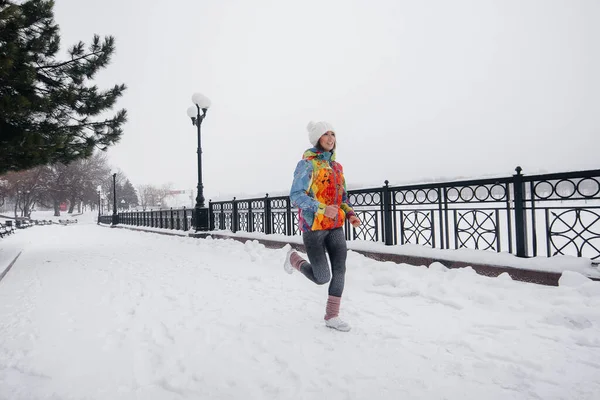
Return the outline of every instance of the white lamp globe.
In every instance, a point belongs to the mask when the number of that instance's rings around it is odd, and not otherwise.
[[[187,114],[190,118],[194,118],[197,117],[197,110],[195,106],[190,106],[187,110]]]
[[[211,106],[211,102],[209,98],[200,93],[195,93],[192,97],[192,102],[198,106],[202,109],[207,109]]]

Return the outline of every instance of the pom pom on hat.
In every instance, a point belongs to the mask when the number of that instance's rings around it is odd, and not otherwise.
[[[317,121],[319,122],[310,121],[307,126],[309,141],[313,146],[317,145],[321,136],[327,132],[330,131],[334,132],[335,131],[332,125],[325,121]]]

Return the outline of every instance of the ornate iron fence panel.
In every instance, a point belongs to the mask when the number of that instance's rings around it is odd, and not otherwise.
[[[387,190],[391,193],[391,212],[393,216],[390,222],[392,240],[386,240],[386,244],[417,244],[435,248],[448,249],[467,248],[500,251],[504,248],[513,251],[513,224],[510,183],[510,178],[503,179],[452,182],[440,184],[429,184],[384,188],[384,196]]]
[[[345,226],[347,240],[362,240],[378,242],[383,241],[384,237],[383,225],[384,213],[382,198],[382,191],[379,189],[372,189],[370,190],[352,190],[348,191],[348,201],[353,207],[355,213],[362,223],[358,228],[351,228],[348,223]]]
[[[580,257],[586,257],[596,261],[600,261],[600,173],[596,171],[583,171],[563,174],[554,174],[531,176],[524,176],[526,207],[525,205],[528,255],[537,256],[574,255]]]
[[[209,215],[212,216],[212,220],[211,227],[215,230],[219,230],[224,229],[224,220],[223,209],[224,203],[220,203],[210,202],[209,205]]]
[[[271,230],[271,234],[291,235],[291,214],[289,197],[278,197],[269,199],[270,204]]]
[[[292,216],[292,236],[301,235],[301,232],[299,226],[299,214],[298,210],[294,209],[293,208],[291,212]]]
[[[435,247],[436,242],[435,237],[435,210],[415,209],[401,209],[397,211],[397,219],[393,219],[397,226],[393,233],[400,233],[400,244],[417,244],[426,245],[430,247]],[[394,242],[397,243],[397,234],[394,234]]]
[[[480,210],[476,209],[468,210],[455,210],[453,212],[453,217],[455,222],[454,229],[454,234],[455,248],[468,248],[480,250],[491,250],[501,252],[501,244],[499,214],[499,209],[489,210]]]
[[[252,232],[251,215],[252,217],[251,208],[251,201],[247,200],[241,200],[237,202],[238,223],[237,230],[247,232]]]
[[[250,219],[250,225],[253,232],[265,232],[265,202],[264,198],[259,200],[250,200],[250,204],[251,210],[249,211]]]
[[[391,188],[393,217],[392,221],[393,241],[394,244],[414,244],[425,245],[429,247],[436,247],[436,242],[444,248],[443,231],[442,226],[436,227],[436,223],[443,223],[442,204],[442,198],[439,188],[423,186],[412,188]]]
[[[488,181],[467,182],[441,188],[441,213],[444,223],[441,228],[444,233],[445,248],[464,248],[490,250],[500,252],[503,248],[512,253],[514,247],[513,238],[513,197],[509,179]],[[454,240],[453,246],[451,240],[452,236]]]
[[[159,212],[160,223],[160,227],[165,229],[169,229],[169,214],[168,210],[162,210],[162,208]]]
[[[233,231],[235,231],[234,227],[233,226],[233,202],[227,202],[222,204],[222,219],[221,223],[223,227],[222,229]]]

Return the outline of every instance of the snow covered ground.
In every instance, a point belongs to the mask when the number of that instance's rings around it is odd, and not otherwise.
[[[73,225],[34,226],[0,241],[0,268],[5,267],[7,254],[23,253],[0,284],[0,399],[389,399],[597,399],[600,387],[600,284],[571,271],[564,274],[559,288],[514,282],[506,274],[496,279],[479,276],[470,269],[448,270],[439,263],[428,268],[373,261],[354,252],[349,253],[346,290],[342,302],[342,316],[352,324],[353,330],[346,334],[325,328],[323,320],[327,286],[316,286],[299,274],[285,275],[281,266],[286,250],[270,250],[257,243],[169,236],[96,226],[91,216]]]

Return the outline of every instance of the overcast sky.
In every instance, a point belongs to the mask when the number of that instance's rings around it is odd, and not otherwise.
[[[197,184],[196,132],[185,112],[195,91],[207,95],[213,104],[202,126],[204,187],[207,199],[225,195],[259,194],[289,189],[295,165],[309,144],[306,129],[309,120],[327,120],[337,128],[338,159],[343,165],[349,186],[381,184],[386,179],[395,184],[459,176],[510,175],[518,164],[528,173],[600,168],[600,1],[596,0],[309,0],[297,1],[275,0],[173,0],[169,2],[149,0],[56,0],[55,16],[66,48],[79,40],[89,43],[94,33],[116,36],[116,53],[110,66],[96,79],[101,88],[124,82],[129,88],[117,106],[127,108],[129,115],[122,140],[107,152],[112,165],[123,170],[134,184],[171,182],[175,189],[193,189]]]

